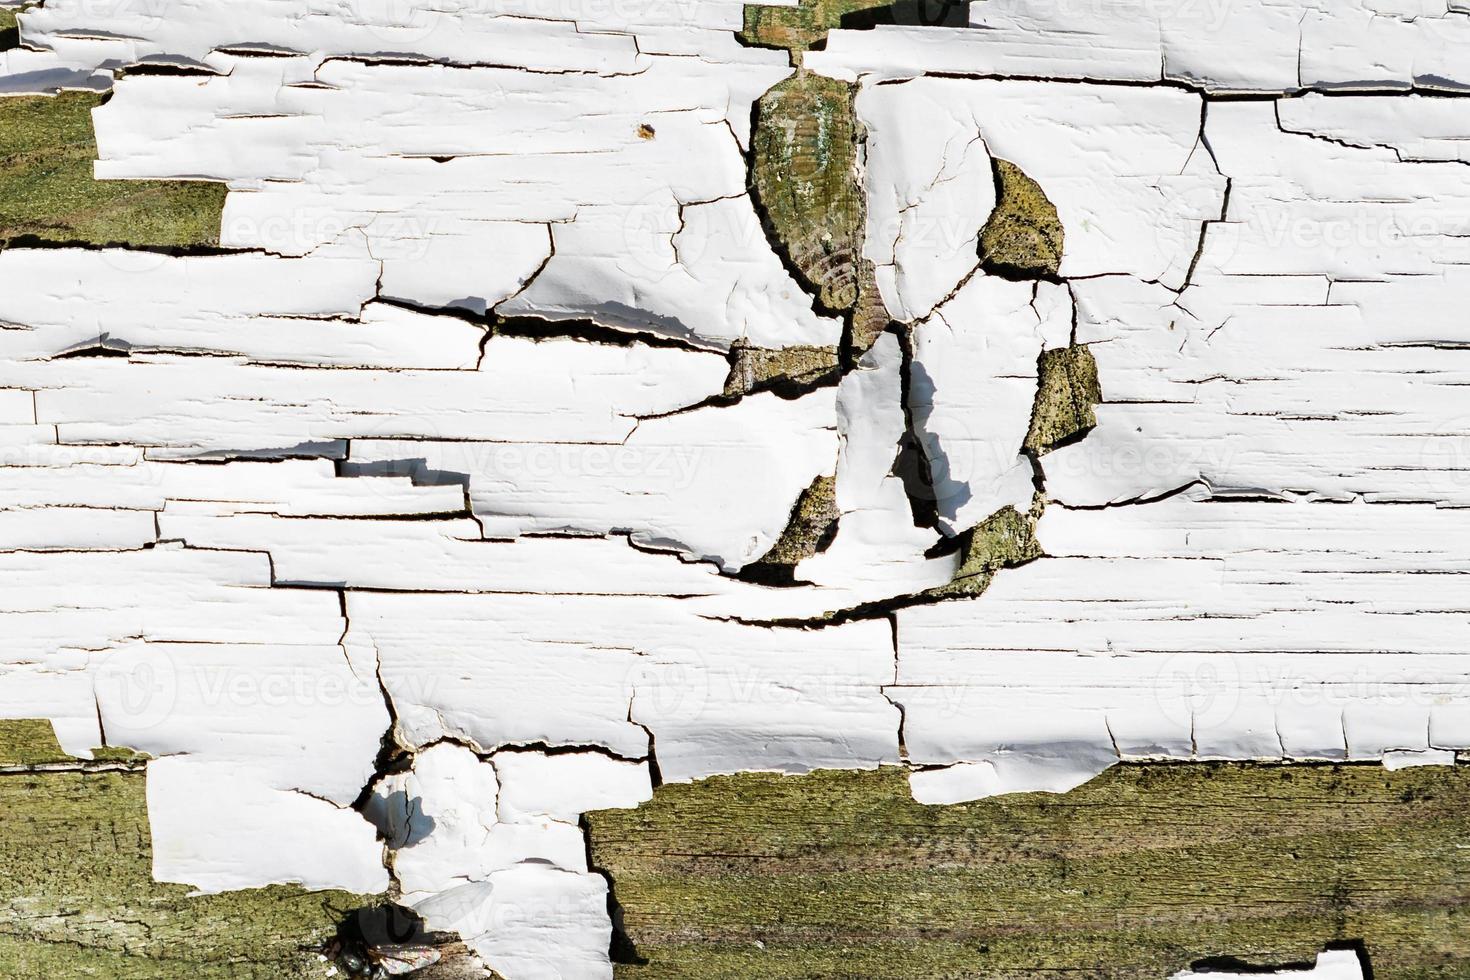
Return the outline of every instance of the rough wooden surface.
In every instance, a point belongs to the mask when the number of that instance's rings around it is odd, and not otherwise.
[[[223,185],[203,182],[155,181],[98,181],[91,178],[96,152],[90,113],[103,96],[73,91],[53,97],[0,97],[0,244],[29,240],[177,247],[212,245],[217,242],[225,192]]]
[[[856,168],[857,140],[854,129],[853,90],[849,85],[799,70],[796,75],[772,88],[758,103],[754,136],[754,180],[758,201],[792,262],[828,309],[850,309],[856,304],[864,209]]]
[[[1389,772],[1374,766],[1167,765],[1119,768],[1064,796],[1026,795],[947,807],[924,807],[910,800],[902,772],[820,773],[798,778],[749,774],[663,788],[640,810],[590,814],[593,861],[612,873],[628,936],[647,963],[619,967],[623,978],[928,978],[1160,980],[1201,957],[1232,956],[1263,964],[1308,960],[1329,941],[1364,939],[1379,980],[1470,977],[1470,767]]]
[[[1064,797],[1028,796],[939,809],[914,805],[897,771],[788,778],[750,775],[661,788],[655,801],[639,810],[592,815],[593,859],[612,872],[627,931],[648,964],[622,967],[625,978],[801,977],[1162,978],[1197,957],[1228,954],[1265,962],[1307,959],[1330,939],[1363,938],[1370,947],[1378,979],[1470,977],[1464,910],[1470,897],[1470,784],[1466,769],[1387,772],[1374,768],[1179,767],[1119,769]],[[360,898],[280,888],[201,898],[151,880],[143,772],[70,771],[0,774],[0,811],[7,819],[0,863],[0,978],[283,978],[324,975],[310,950]],[[45,240],[198,247],[216,242],[223,188],[209,184],[92,181],[90,112],[100,97],[76,93],[52,99],[0,99],[0,244],[30,235]],[[857,253],[862,201],[854,177],[850,88],[804,72],[767,95],[757,117],[755,178],[762,205],[790,260],[834,308],[856,305],[854,348],[886,322]],[[1028,446],[1039,451],[1089,425],[1097,372],[1084,348],[1043,363],[1043,398],[1056,409],[1035,423]],[[848,11],[874,6],[873,0],[821,0],[794,8],[749,8],[747,41],[792,49],[795,61]],[[0,766],[64,763],[49,729],[33,725],[0,738]],[[9,23],[0,11],[0,48]]]
[[[794,506],[789,524],[779,539],[760,560],[747,568],[748,576],[761,580],[784,574],[787,578],[798,564],[816,553],[830,534],[840,515],[836,502],[835,478],[821,475],[799,496]]]
[[[763,95],[757,106],[752,151],[752,191],[771,238],[797,276],[808,285],[823,308],[849,313],[847,350],[854,359],[870,348],[888,323],[870,263],[861,257],[865,212],[858,162],[862,134],[854,112],[855,86],[807,72],[801,67],[803,51],[823,42],[828,31],[840,23],[842,16],[882,5],[876,0],[811,0],[792,7],[746,7],[744,43],[787,49],[798,72]]]
[[[786,48],[796,54],[824,42],[828,32],[840,25],[844,16],[865,10],[887,6],[885,0],[802,0],[797,5],[786,7],[748,5],[745,9],[745,21],[741,39],[745,43],[755,46]]]
[[[981,233],[980,254],[983,266],[987,271],[1019,279],[1045,279],[1057,276],[1063,253],[1065,235],[1055,207],[1039,184],[1014,164],[1004,160],[993,160],[997,191],[997,204]]]
[[[314,950],[331,935],[341,915],[368,900],[342,893],[313,893],[287,886],[192,898],[188,887],[153,882],[144,771],[98,771],[6,772],[0,775],[0,812],[5,818],[0,848],[0,976],[8,980],[185,980],[281,980],[325,976]],[[0,765],[12,766],[23,757],[28,765],[84,764],[47,751],[47,736],[55,748],[54,737],[33,722],[0,722]]]
[[[1025,447],[1031,451],[1041,453],[1089,431],[1096,423],[1095,407],[1102,399],[1095,358],[1085,345],[1075,345],[1065,348],[1043,352],[1040,362],[1038,376],[1038,393],[1029,430],[1025,440]]]

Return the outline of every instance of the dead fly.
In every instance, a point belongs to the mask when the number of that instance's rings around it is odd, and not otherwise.
[[[386,980],[391,977],[408,975],[437,963],[440,958],[439,952],[431,947],[403,946],[385,946],[381,947],[366,947],[361,954],[345,950],[337,956],[337,962],[350,977],[366,978],[366,980]]]
[[[349,914],[340,924],[336,934],[322,952],[349,977],[364,980],[387,980],[392,977],[408,976],[439,962],[441,955],[438,947],[453,938],[444,934],[429,932],[418,914],[403,906],[389,904],[360,909]]]

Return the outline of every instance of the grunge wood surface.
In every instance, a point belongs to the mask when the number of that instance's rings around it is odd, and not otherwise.
[[[1387,771],[1371,766],[1180,765],[1118,768],[1065,795],[1032,794],[945,807],[926,807],[911,801],[902,772],[823,773],[791,778],[751,774],[662,787],[640,810],[590,814],[593,861],[612,875],[627,935],[646,964],[620,966],[624,978],[929,978],[1159,980],[1203,957],[1234,956],[1259,965],[1309,961],[1329,941],[1363,940],[1379,980],[1422,980],[1470,976],[1470,768]]]
[[[12,980],[56,980],[94,977],[103,980],[272,980],[324,975],[314,951],[330,934],[341,911],[362,905],[363,898],[282,886],[190,898],[190,887],[153,882],[143,773],[128,772],[0,774],[0,809],[6,829],[0,848],[0,976]]]

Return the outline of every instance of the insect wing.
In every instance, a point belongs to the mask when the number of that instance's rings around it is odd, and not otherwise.
[[[382,968],[385,973],[391,976],[403,976],[438,962],[441,954],[432,947],[407,945],[386,945],[371,948],[368,953],[374,964]]]

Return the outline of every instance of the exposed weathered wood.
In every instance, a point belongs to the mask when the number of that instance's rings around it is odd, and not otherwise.
[[[747,6],[743,40],[749,44],[787,49],[798,69],[795,75],[769,90],[758,102],[753,136],[752,179],[754,195],[774,244],[826,309],[849,312],[848,348],[855,357],[869,349],[889,322],[870,263],[862,258],[865,206],[858,165],[858,148],[863,136],[854,113],[855,86],[805,71],[800,67],[804,50],[822,42],[847,14],[882,6],[877,0],[814,0],[791,7]]]
[[[996,206],[981,232],[980,253],[983,266],[987,271],[1017,279],[1051,278],[1057,275],[1063,254],[1065,233],[1055,207],[1039,184],[1013,163],[995,158],[992,165],[996,183]]]
[[[0,976],[11,980],[53,980],[90,977],[121,980],[275,980],[322,976],[324,968],[315,951],[331,934],[342,914],[369,900],[344,893],[308,892],[290,885],[192,898],[188,886],[156,883],[151,876],[151,848],[143,771],[0,773],[0,813],[6,818],[0,849]],[[67,761],[45,722],[0,722],[0,760],[42,765]]]
[[[788,388],[794,391],[835,379],[840,370],[838,349],[830,347],[796,346],[775,350],[755,347],[737,341],[731,348],[731,371],[725,383],[724,394],[728,397],[736,397],[763,390],[780,390]]]
[[[218,240],[225,190],[223,184],[179,181],[99,181],[92,179],[92,165],[97,155],[90,114],[103,98],[95,93],[67,92],[54,97],[0,97],[0,244],[30,237],[44,241],[179,247],[214,245]],[[0,21],[0,38],[6,25]]]
[[[745,22],[741,38],[744,43],[756,46],[786,48],[796,54],[824,41],[829,31],[839,26],[844,16],[860,11],[887,6],[889,0],[803,0],[799,4],[788,7],[746,5]]]
[[[640,810],[590,814],[593,861],[612,875],[627,934],[647,964],[621,966],[625,978],[927,978],[1158,980],[1202,957],[1233,956],[1261,964],[1308,960],[1330,940],[1365,940],[1379,980],[1421,980],[1470,976],[1470,768],[1387,771],[1375,766],[1196,765],[1123,766],[1064,796],[1024,795],[940,808],[913,803],[900,769],[787,777],[751,774],[662,787]]]
[[[1095,407],[1102,399],[1095,358],[1084,344],[1043,352],[1039,364],[1037,396],[1029,430],[1025,440],[1025,447],[1032,452],[1043,452],[1087,432],[1096,424]]]

